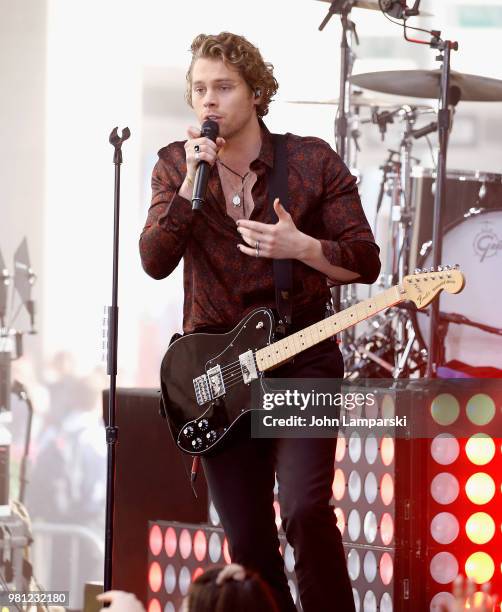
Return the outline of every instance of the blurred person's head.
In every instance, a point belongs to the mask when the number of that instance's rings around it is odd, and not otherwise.
[[[54,383],[69,377],[75,376],[75,371],[76,367],[75,358],[73,354],[67,351],[59,351],[54,354],[51,360],[47,365],[45,376],[47,382]]]
[[[228,566],[211,568],[198,577],[191,585],[183,607],[184,612],[257,612],[279,612],[269,588],[265,583],[256,573],[246,570],[241,566],[236,564],[232,564]]]

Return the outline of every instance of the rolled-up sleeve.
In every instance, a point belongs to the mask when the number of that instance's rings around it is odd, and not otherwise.
[[[356,184],[356,180],[341,159],[326,143],[323,153],[323,172],[324,190],[321,213],[323,225],[324,237],[320,239],[323,253],[330,264],[347,269],[359,274],[356,282],[369,284],[375,282],[380,272],[379,248],[376,244],[370,227],[362,207]]]
[[[191,203],[180,196],[178,192],[184,179],[185,171],[185,163],[183,143],[173,143],[159,151],[159,158],[153,170],[151,183],[152,189],[152,197],[147,219],[140,238],[139,247],[142,264],[145,271],[154,278],[158,279],[165,278],[175,269],[182,257],[190,234],[193,217]]]

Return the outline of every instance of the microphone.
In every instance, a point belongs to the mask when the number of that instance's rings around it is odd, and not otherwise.
[[[196,211],[200,210],[205,201],[210,170],[210,164],[202,159],[198,164],[194,182],[194,186],[192,198],[192,209]],[[218,135],[219,129],[218,123],[209,119],[204,121],[201,127],[201,136],[206,137],[215,142]]]
[[[408,17],[415,16],[419,15],[419,7],[421,0],[416,0],[412,8],[408,8],[407,4],[407,0],[381,0],[381,7],[385,13],[395,18],[400,19],[407,19]]]

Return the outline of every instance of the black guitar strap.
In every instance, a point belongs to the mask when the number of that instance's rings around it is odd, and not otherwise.
[[[279,134],[272,134],[274,145],[274,165],[269,174],[269,203],[273,221],[277,222],[278,218],[273,208],[274,199],[278,197],[285,210],[289,212],[288,185],[288,171],[286,141],[285,135]],[[287,328],[291,324],[292,312],[292,294],[293,280],[291,259],[274,259],[273,264],[276,301],[276,306],[280,319],[278,329],[280,333],[285,333]]]

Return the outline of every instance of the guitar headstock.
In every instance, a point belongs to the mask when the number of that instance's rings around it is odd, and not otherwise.
[[[415,274],[404,277],[402,287],[406,295],[406,299],[413,301],[418,308],[424,308],[443,290],[453,294],[458,293],[464,288],[465,283],[465,279],[458,266],[450,266],[438,266],[437,270],[432,269],[415,270]]]

